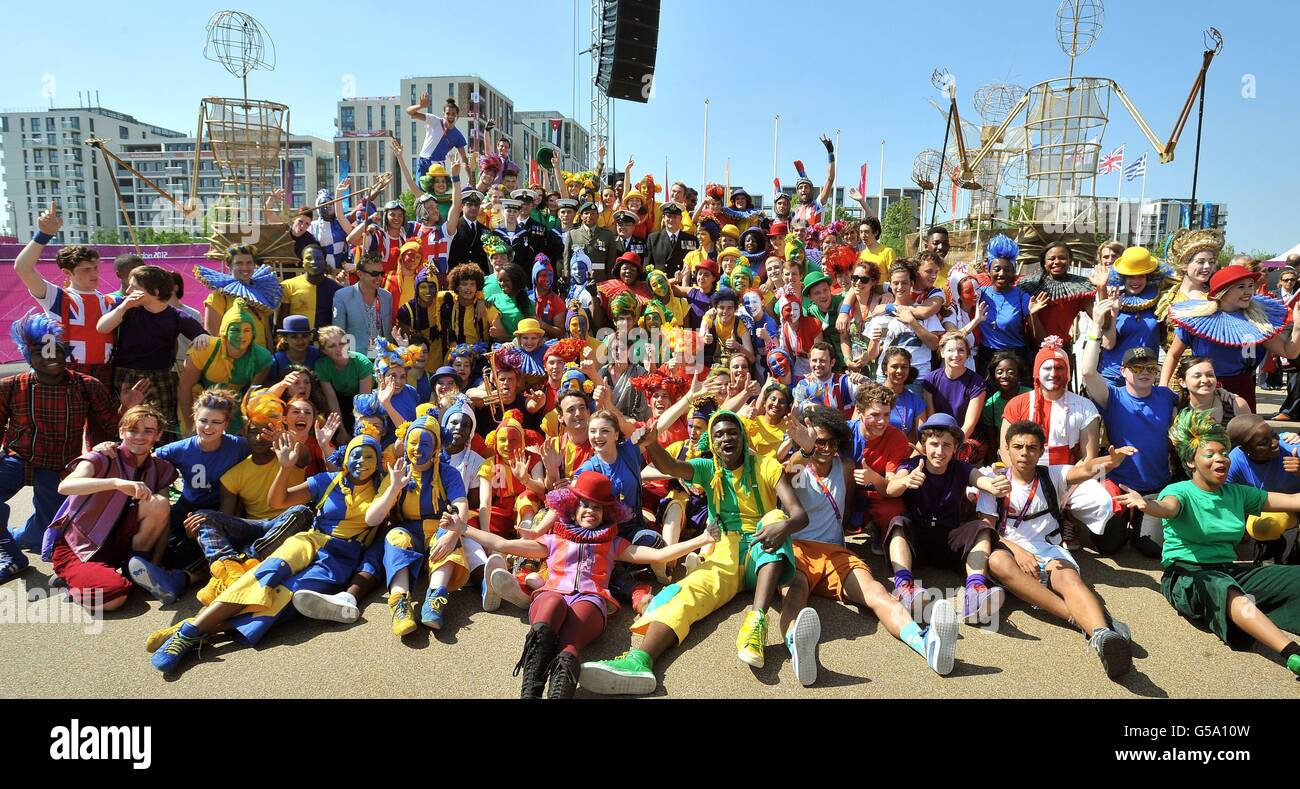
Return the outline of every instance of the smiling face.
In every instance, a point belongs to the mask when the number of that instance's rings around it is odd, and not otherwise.
[[[1219,296],[1219,303],[1221,311],[1234,312],[1244,310],[1250,305],[1255,289],[1255,281],[1251,279],[1244,279],[1234,283],[1226,288]]]
[[[1182,385],[1185,391],[1203,400],[1209,398],[1214,392],[1217,387],[1217,378],[1212,361],[1204,361],[1189,367],[1182,379]]]
[[[1099,265],[1106,267],[1110,267],[1118,257],[1120,253],[1114,249],[1109,247],[1105,247],[1100,250],[1098,259]]]
[[[1194,474],[1210,487],[1216,489],[1226,482],[1230,464],[1229,451],[1227,447],[1216,441],[1205,441],[1196,451],[1188,467],[1193,470]],[[1263,427],[1268,428],[1267,423]]]
[[[434,381],[434,392],[439,400],[447,396],[458,394],[461,390],[459,379],[444,375]]]
[[[876,439],[883,435],[889,424],[891,409],[886,405],[879,403],[871,403],[861,413],[861,420],[869,439]]]
[[[832,368],[832,363],[831,354],[825,350],[814,348],[809,354],[809,363],[812,374],[818,379],[824,380],[831,376]]]
[[[994,369],[994,378],[1000,390],[1006,393],[1014,393],[1018,389],[1020,377],[1017,365],[1008,359],[1002,359]]]
[[[824,427],[815,425],[812,429],[814,441],[813,460],[820,465],[826,465],[831,463],[834,457],[839,451],[838,441],[832,433]]]
[[[750,377],[749,369],[747,360],[742,356],[737,354],[730,359],[728,363],[728,367],[733,385],[738,388],[742,388],[749,383]]]
[[[829,282],[820,282],[813,286],[808,293],[809,298],[816,304],[818,308],[824,312],[830,307],[832,297],[831,286]]]
[[[578,505],[575,516],[575,520],[577,525],[585,529],[595,529],[599,527],[603,521],[603,508],[600,504],[584,499],[580,499]]]
[[[953,338],[947,341],[940,350],[945,367],[953,370],[964,369],[970,351],[965,341]]]
[[[299,435],[306,435],[315,426],[315,409],[307,399],[296,398],[291,400],[286,413],[286,424],[290,432]]]
[[[917,289],[926,292],[933,288],[939,273],[939,268],[937,264],[930,260],[924,260],[918,265],[915,285]]]
[[[911,370],[910,357],[905,353],[896,353],[888,356],[885,362],[886,380],[896,392],[907,383]]]
[[[1148,279],[1147,275],[1133,275],[1124,277],[1124,288],[1126,293],[1130,295],[1137,296],[1143,293],[1147,286]]]
[[[744,443],[741,430],[737,423],[729,419],[719,419],[714,422],[710,436],[712,449],[716,457],[727,469],[734,470],[740,467],[743,462]]]
[[[408,430],[405,439],[405,451],[408,462],[418,470],[423,470],[429,467],[435,458],[437,450],[437,438],[433,430],[421,427],[416,427]]]
[[[941,433],[928,435],[924,440],[923,449],[923,454],[926,459],[927,465],[932,469],[944,469],[953,456],[955,449],[955,437],[948,430]]]
[[[530,353],[536,350],[543,342],[545,335],[539,332],[531,332],[520,335],[517,339],[521,348]]]
[[[254,328],[252,324],[241,320],[233,322],[229,325],[225,334],[225,338],[229,351],[243,353],[251,344],[254,337]]]
[[[905,305],[910,304],[910,297],[913,281],[911,275],[905,270],[899,270],[894,271],[890,274],[889,281],[891,291],[894,295],[896,301]]]
[[[619,434],[617,426],[609,420],[604,418],[589,419],[588,430],[588,437],[593,450],[599,453],[611,454],[615,452],[619,438]]]
[[[1135,361],[1122,367],[1122,372],[1125,382],[1140,396],[1146,396],[1153,389],[1159,370],[1159,365],[1154,361]]]
[[[785,419],[789,413],[791,405],[789,399],[780,390],[770,390],[763,402],[764,413],[769,419],[771,423],[775,423]]]
[[[201,444],[211,446],[219,442],[221,437],[229,423],[229,419],[224,411],[207,408],[198,408],[194,416],[194,427]]]
[[[639,279],[640,267],[636,264],[629,261],[624,261],[619,266],[619,275],[622,282],[630,286],[636,284]]]
[[[326,268],[326,264],[325,257],[319,248],[313,247],[307,247],[303,253],[303,267],[305,272],[309,275],[317,276],[323,274]]]
[[[232,275],[241,282],[246,284],[250,282],[254,270],[256,266],[256,262],[254,258],[251,254],[242,253],[235,255],[231,263]]]
[[[1054,277],[1061,277],[1068,273],[1070,262],[1070,255],[1068,247],[1057,245],[1047,250],[1045,261],[1045,267],[1048,273]]]
[[[468,381],[472,370],[472,362],[470,357],[466,355],[458,355],[451,358],[451,367],[455,370],[462,380]]]
[[[141,418],[132,426],[128,427],[124,425],[119,428],[119,437],[124,448],[133,455],[137,457],[147,456],[152,450],[156,442],[161,435],[161,427],[155,418],[147,416]]]
[[[576,434],[588,435],[590,412],[585,397],[574,395],[565,395],[559,404],[561,421],[565,428]]]
[[[50,342],[27,343],[27,350],[32,369],[39,376],[48,380],[64,377],[66,368],[67,346],[59,343],[50,338]]]
[[[1012,262],[1005,259],[998,258],[993,261],[990,266],[990,275],[993,285],[1000,291],[1006,291],[1013,287],[1015,279],[1014,266]]]

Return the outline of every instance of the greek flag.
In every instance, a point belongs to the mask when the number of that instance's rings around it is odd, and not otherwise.
[[[1124,173],[1125,180],[1131,181],[1137,178],[1145,176],[1147,159],[1147,155],[1145,152],[1137,161],[1125,168]]]

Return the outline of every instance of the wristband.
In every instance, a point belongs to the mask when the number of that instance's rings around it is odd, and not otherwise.
[[[1100,342],[1102,338],[1098,335],[1094,334],[1088,334],[1087,339],[1094,342]]]
[[[450,178],[452,184],[456,184],[460,182],[461,178],[457,175],[451,175]]]
[[[830,163],[834,163],[835,161],[835,155],[833,152],[829,152],[831,153],[828,153],[828,162]]]
[[[851,314],[852,310],[852,305],[845,303],[841,305],[839,312],[845,315]]]
[[[34,242],[41,245],[46,245],[53,239],[53,235],[38,230],[33,237]]]

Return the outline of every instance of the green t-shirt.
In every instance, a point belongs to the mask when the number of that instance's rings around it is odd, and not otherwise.
[[[1216,494],[1198,488],[1190,479],[1166,486],[1157,497],[1173,496],[1179,500],[1182,509],[1176,518],[1164,520],[1164,538],[1162,564],[1167,566],[1175,561],[1209,564],[1230,563],[1236,561],[1236,545],[1242,540],[1247,516],[1260,514],[1267,501],[1268,491],[1240,484],[1225,483]]]
[[[843,294],[834,294],[832,298],[828,313],[823,313],[811,299],[805,298],[802,305],[804,314],[814,317],[823,324],[823,335],[822,339],[831,344],[834,349],[838,367],[843,367],[844,361],[840,344],[840,336],[836,327],[836,323],[844,298]]]
[[[322,355],[315,363],[314,370],[320,381],[330,383],[340,397],[352,397],[360,392],[360,381],[373,377],[373,362],[363,354],[349,351],[349,362],[343,369],[338,368],[332,358]]]
[[[1000,435],[1003,411],[1009,401],[1003,399],[1001,390],[996,388],[986,401],[981,417],[981,422],[987,427],[993,428]],[[1021,385],[1016,395],[1031,392],[1031,388]]]
[[[499,311],[503,327],[508,335],[513,336],[520,321],[525,318],[532,316],[532,311],[522,312],[519,308],[514,299],[507,295],[497,286],[495,293],[491,293],[485,288],[484,294],[487,302]]]
[[[710,514],[724,531],[740,531],[751,533],[756,532],[758,522],[777,502],[776,489],[783,470],[781,464],[770,456],[755,456],[756,490],[741,486],[746,493],[738,499],[733,482],[733,472],[723,468],[722,473],[722,501],[717,503],[711,484],[715,468],[713,459],[699,458],[687,460],[694,470],[692,483],[704,489]],[[743,466],[734,473],[737,479],[743,474]]]

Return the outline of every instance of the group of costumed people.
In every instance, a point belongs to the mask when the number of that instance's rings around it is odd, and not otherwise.
[[[84,245],[59,250],[65,284],[46,282],[34,265],[62,222],[52,209],[14,265],[39,308],[15,323],[12,335],[32,371],[0,381],[4,500],[30,483],[36,511],[25,525],[0,531],[0,582],[20,574],[39,551],[75,600],[109,611],[139,587],[169,606],[193,589],[202,610],[148,637],[153,667],[181,671],[203,640],[224,632],[252,646],[289,615],[353,623],[376,590],[387,601],[394,637],[444,627],[449,606],[470,605],[526,609],[528,625],[517,667],[525,697],[654,692],[656,661],[742,591],[751,602],[736,640],[738,660],[762,667],[770,628],[776,629],[800,684],[816,682],[821,625],[811,595],[859,606],[939,675],[953,671],[960,624],[995,625],[1009,593],[1079,631],[1112,679],[1131,669],[1133,630],[1109,612],[1081,574],[1077,551],[1116,554],[1127,546],[1164,566],[1162,590],[1175,609],[1236,647],[1259,640],[1300,675],[1300,557],[1292,539],[1300,502],[1300,435],[1277,435],[1255,411],[1256,371],[1270,359],[1289,367],[1300,349],[1294,268],[1273,294],[1254,260],[1220,266],[1221,232],[1180,230],[1162,255],[1108,242],[1088,272],[1074,241],[1049,241],[1032,261],[1004,234],[953,260],[944,228],[928,229],[911,259],[886,244],[864,201],[862,219],[826,221],[823,204],[834,182],[834,146],[826,138],[827,180],[820,188],[804,172],[768,217],[743,190],[631,179],[558,170],[523,188],[504,139],[492,154],[466,156],[452,101],[435,115],[424,101],[407,111],[427,127],[415,174],[394,145],[416,206],[335,203],[324,193],[315,208],[267,213],[289,225],[303,270],[282,280],[251,245],[230,247],[223,264],[195,272],[209,292],[201,315],[180,302],[185,279],[126,255],[113,262],[121,291],[99,292],[99,254]],[[641,640],[618,659],[583,662],[582,655],[624,605]],[[934,572],[962,577],[957,603],[923,579]]]

